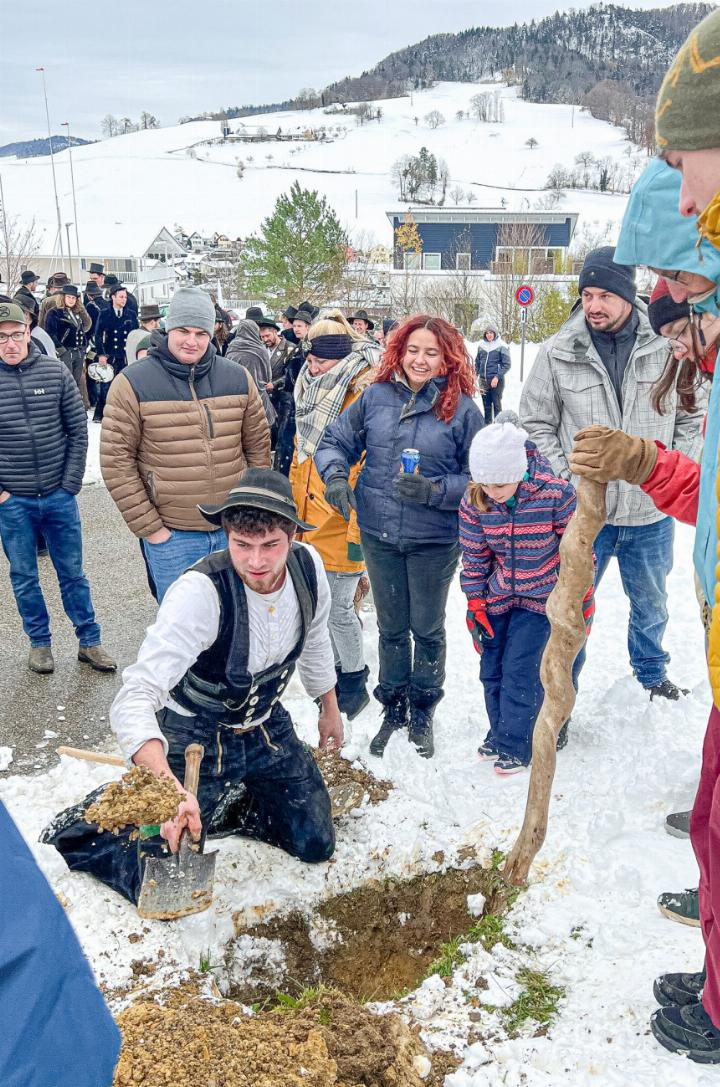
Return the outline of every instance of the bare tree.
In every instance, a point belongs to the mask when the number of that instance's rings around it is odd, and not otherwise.
[[[34,218],[25,224],[18,216],[7,217],[0,205],[0,277],[5,281],[8,290],[19,287],[21,272],[26,269],[38,252],[44,233],[37,228]]]
[[[140,128],[144,130],[151,129],[155,129],[159,128],[159,123],[156,117],[147,111],[143,110],[140,115]]]
[[[480,278],[471,270],[472,239],[468,229],[457,236],[450,250],[451,269],[445,271],[442,277],[428,277],[427,283],[422,292],[422,302],[428,312],[435,313],[460,328],[464,335],[468,335],[473,321],[478,317],[480,298]]]
[[[529,139],[525,141],[525,145],[531,150],[533,150],[539,145],[539,141],[534,137],[530,137]]]
[[[518,340],[520,332],[520,310],[515,298],[515,292],[521,283],[535,284],[537,273],[547,270],[540,262],[541,250],[545,250],[547,244],[544,232],[538,224],[528,223],[507,223],[500,226],[496,241],[497,249],[503,251],[492,265],[493,277],[483,281],[481,288],[481,300],[489,311],[496,313],[504,334],[509,340]],[[532,310],[528,318],[532,322]]]
[[[425,123],[432,129],[436,129],[445,123],[445,117],[439,110],[431,110],[424,118]]]
[[[101,133],[107,138],[111,138],[117,135],[119,130],[118,122],[114,115],[107,113],[101,122]]]
[[[455,185],[449,192],[450,199],[455,206],[459,205],[465,198],[465,192],[460,185]]]

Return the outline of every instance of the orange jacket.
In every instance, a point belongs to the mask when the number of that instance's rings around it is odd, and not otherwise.
[[[349,523],[325,501],[324,492],[325,488],[312,458],[308,458],[299,465],[295,451],[290,472],[290,482],[300,518],[308,523],[316,526],[315,531],[303,534],[300,538],[311,545],[319,552],[325,569],[330,572],[359,574],[365,570],[365,564],[360,544],[360,535],[356,514],[352,511]],[[341,413],[359,398],[374,374],[374,367],[369,367],[355,377],[349,388],[342,406]],[[360,462],[352,467],[349,474],[349,481],[352,487],[364,465],[364,455]]]

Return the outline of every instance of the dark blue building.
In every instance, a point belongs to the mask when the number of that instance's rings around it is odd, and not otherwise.
[[[404,269],[440,272],[453,270],[552,274],[560,270],[559,264],[566,255],[574,233],[578,217],[577,213],[551,212],[512,212],[501,209],[466,209],[425,206],[386,214],[393,227],[393,265],[396,270]],[[414,220],[422,245],[422,253],[406,252],[397,245],[397,231],[409,215]]]

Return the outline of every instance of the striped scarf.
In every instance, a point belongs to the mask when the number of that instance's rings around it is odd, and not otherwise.
[[[313,457],[326,429],[340,414],[349,388],[355,377],[368,368],[368,361],[361,353],[353,352],[326,373],[314,376],[310,372],[306,361],[302,366],[295,387],[295,405],[297,436],[297,459],[299,463]]]

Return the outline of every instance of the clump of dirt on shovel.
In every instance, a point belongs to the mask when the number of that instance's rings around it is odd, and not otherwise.
[[[233,1001],[210,1002],[200,996],[192,982],[172,991],[162,1005],[149,998],[135,1003],[118,1015],[118,1022],[124,1039],[113,1087],[255,1087],[422,1087],[442,1080],[420,1077],[421,1070],[427,1075],[428,1052],[416,1034],[396,1014],[376,1015],[337,991],[319,989],[292,1007],[283,1007],[249,1016]]]
[[[359,802],[366,794],[370,804],[378,804],[387,799],[393,787],[391,782],[376,778],[365,769],[355,767],[337,751],[325,751],[314,749],[313,754],[327,787],[332,797],[334,789],[351,788],[359,797]]]
[[[101,829],[116,834],[124,827],[160,824],[175,817],[181,798],[173,781],[166,777],[158,777],[146,767],[136,766],[128,772],[119,780],[108,785],[99,799],[86,810],[85,817],[88,822],[95,824]]]

